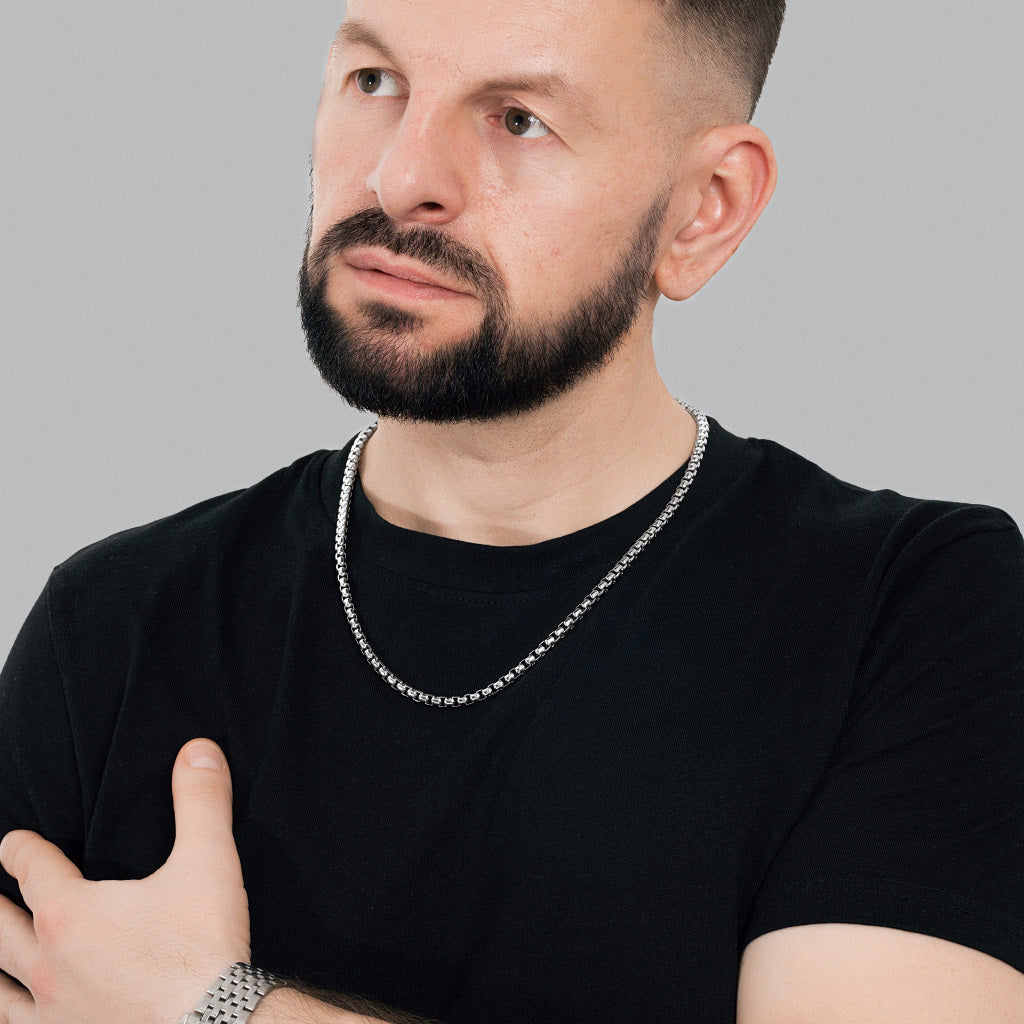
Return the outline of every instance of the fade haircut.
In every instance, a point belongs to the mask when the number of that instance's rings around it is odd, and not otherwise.
[[[699,58],[720,68],[745,100],[747,118],[753,117],[779,37],[785,11],[785,0],[653,0],[666,19],[686,40],[689,47],[699,47]]]

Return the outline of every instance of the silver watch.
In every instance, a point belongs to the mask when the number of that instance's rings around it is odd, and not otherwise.
[[[236,963],[223,972],[217,981],[208,991],[209,999],[182,1018],[179,1024],[245,1024],[261,998],[280,985],[281,981],[268,973],[247,963]]]

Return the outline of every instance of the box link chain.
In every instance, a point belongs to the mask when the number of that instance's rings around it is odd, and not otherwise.
[[[585,598],[576,607],[537,647],[508,672],[489,685],[463,696],[438,696],[415,689],[398,678],[385,666],[368,641],[356,616],[347,567],[347,529],[358,466],[364,446],[377,427],[375,423],[364,429],[354,440],[347,459],[340,496],[335,542],[335,558],[342,603],[351,632],[359,648],[374,671],[398,693],[417,702],[434,707],[462,707],[476,703],[499,692],[522,675],[544,655],[568,632],[614,583],[668,522],[687,494],[699,468],[706,448],[709,431],[707,416],[687,404],[680,403],[695,419],[698,430],[695,444],[680,482],[666,506],[654,521]]]

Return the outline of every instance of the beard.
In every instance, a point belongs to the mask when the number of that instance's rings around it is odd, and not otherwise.
[[[647,211],[612,273],[573,305],[543,322],[522,323],[514,318],[509,294],[501,275],[480,254],[435,229],[421,226],[400,231],[382,209],[363,210],[330,228],[311,251],[309,233],[299,277],[299,306],[309,354],[325,382],[353,407],[385,417],[439,423],[494,419],[531,410],[568,390],[607,363],[637,319],[650,288],[658,236],[669,200],[663,193]],[[357,308],[358,318],[340,314],[326,298],[330,258],[354,246],[374,246],[409,257],[474,288],[485,311],[479,326],[467,336],[425,353],[402,341],[427,328],[417,313],[380,302],[363,302]]]

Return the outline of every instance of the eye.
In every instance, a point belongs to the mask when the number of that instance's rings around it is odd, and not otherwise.
[[[509,108],[504,115],[504,123],[507,130],[515,136],[525,138],[539,138],[549,134],[550,130],[539,118],[525,110],[518,108]]]
[[[400,89],[398,83],[393,76],[386,71],[378,68],[365,68],[355,72],[354,79],[358,89],[365,94],[377,96],[400,96]]]

